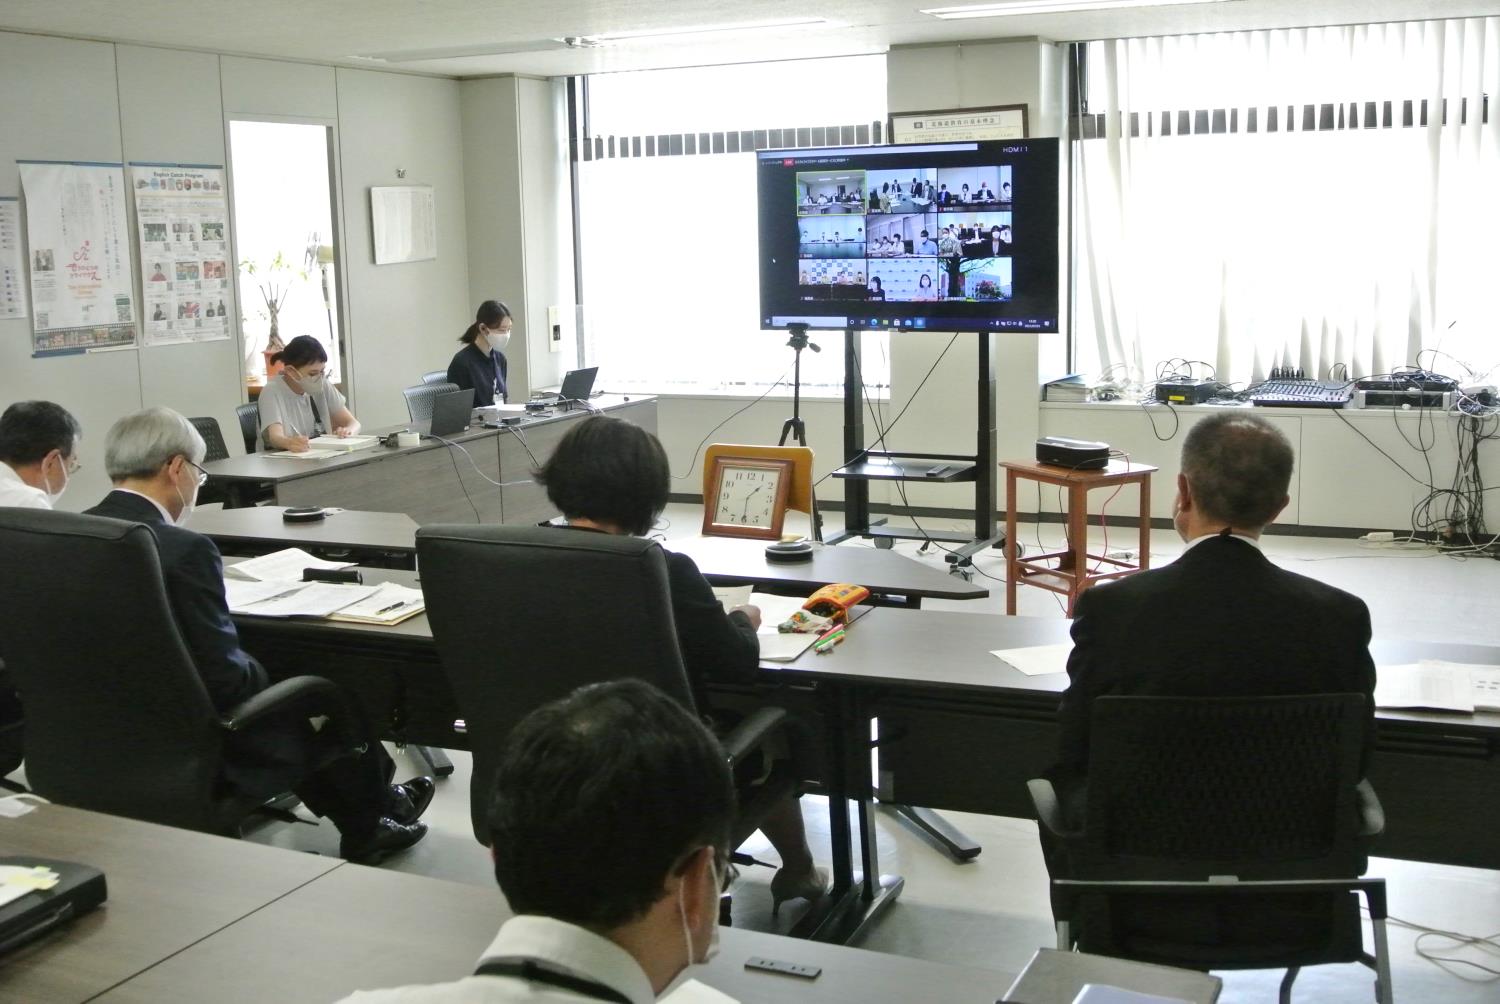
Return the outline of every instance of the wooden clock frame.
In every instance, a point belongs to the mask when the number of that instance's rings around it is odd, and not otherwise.
[[[781,539],[794,470],[794,462],[788,459],[721,455],[714,458],[708,481],[712,492],[704,498],[703,535],[772,540]],[[730,467],[780,471],[777,489],[772,505],[771,524],[765,528],[715,522],[715,515],[725,469]]]

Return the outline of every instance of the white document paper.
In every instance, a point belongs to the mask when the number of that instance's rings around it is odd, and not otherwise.
[[[369,596],[340,610],[334,615],[336,619],[346,619],[377,623],[395,623],[425,609],[425,599],[421,590],[395,583],[383,583],[374,587],[374,592]]]
[[[137,331],[130,234],[126,220],[126,185],[122,164],[19,161],[26,211],[34,356],[76,353],[97,349],[135,346]]]
[[[222,340],[231,337],[228,315],[233,299],[229,285],[233,277],[227,241],[227,210],[223,168],[218,166],[132,163],[130,171],[136,209],[144,295],[143,326],[146,345],[163,345]]]
[[[760,608],[762,616],[762,624],[758,632],[761,660],[773,662],[791,662],[801,656],[817,639],[819,635],[812,633],[780,633],[777,626],[784,622],[806,603],[805,598],[781,596],[763,593],[753,593],[750,597],[750,603]]]
[[[25,288],[25,275],[20,223],[19,200],[15,197],[0,197],[0,319],[19,319],[27,316],[27,300]]]
[[[226,575],[224,580],[226,599],[231,612],[245,612],[245,608],[252,605],[300,588],[303,582],[255,581],[236,578],[229,576],[226,568]]]
[[[716,599],[720,602],[726,612],[737,606],[743,606],[751,603],[752,587],[747,585],[739,586],[713,586],[712,589]]]
[[[1470,668],[1471,689],[1475,709],[1482,711],[1500,711],[1500,667],[1488,666],[1474,666]]]
[[[313,450],[325,450],[339,452],[350,452],[375,446],[380,439],[375,436],[362,436],[358,435],[343,437],[325,435],[310,439],[309,444]]]
[[[375,586],[313,582],[304,584],[300,588],[251,605],[239,612],[255,616],[278,617],[302,617],[321,618],[346,608],[367,598],[375,592]]]
[[[1377,667],[1377,680],[1374,697],[1377,708],[1407,709],[1423,709],[1472,713],[1475,707],[1468,667],[1456,664],[1425,661],[1420,663]]]
[[[353,567],[355,563],[319,559],[298,548],[288,548],[224,567],[226,578],[231,577],[261,582],[300,582],[304,569],[311,568],[323,570],[343,569]]]
[[[1112,986],[1095,984],[1085,984],[1071,1004],[1191,1004],[1179,998],[1163,996],[1124,989]]]
[[[434,189],[430,186],[377,186],[370,189],[372,227],[376,265],[436,259],[437,255],[435,224],[436,215]]]
[[[1066,673],[1068,659],[1073,647],[1071,642],[1051,645],[1035,646],[1011,649],[992,650],[991,654],[1026,675],[1031,676],[1049,675]]]
[[[285,451],[277,451],[264,454],[265,456],[288,459],[307,460],[324,460],[344,455],[344,451],[338,450],[311,448],[303,452]]]
[[[695,979],[689,979],[665,997],[660,999],[660,1004],[739,1004],[738,1000]]]

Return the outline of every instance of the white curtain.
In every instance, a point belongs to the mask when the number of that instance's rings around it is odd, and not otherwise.
[[[1310,377],[1355,377],[1417,364],[1459,377],[1481,378],[1500,362],[1495,333],[1500,311],[1500,109],[1500,18],[1475,19],[1107,41],[1087,43],[1087,113],[1103,116],[1103,136],[1076,141],[1076,360],[1079,370],[1150,382],[1169,359],[1203,360],[1227,383],[1263,380],[1274,365],[1300,368]],[[1177,134],[1180,111],[1221,110],[1239,131],[1161,136],[1163,112]],[[1304,129],[1304,106],[1320,117],[1327,105],[1343,128]],[[1366,128],[1366,102],[1375,102],[1380,122]],[[1408,100],[1414,124],[1401,125]],[[1359,128],[1347,127],[1352,104]],[[1383,127],[1386,101],[1394,119]],[[1258,131],[1246,130],[1253,111]]]
[[[790,393],[793,354],[783,332],[760,330],[756,154],[733,153],[596,159],[580,164],[580,225],[587,359],[600,368],[600,386],[660,392],[758,394],[781,378]],[[589,77],[590,125],[593,135],[637,137],[668,133],[782,129],[874,122],[886,118],[885,57],[859,56],[605,74]],[[837,393],[843,380],[842,332],[825,332],[822,353],[803,353],[802,380],[815,393]],[[872,386],[889,385],[888,371],[871,352],[864,378]]]

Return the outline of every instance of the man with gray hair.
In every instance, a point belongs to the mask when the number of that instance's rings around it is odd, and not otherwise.
[[[1061,740],[1057,779],[1080,778],[1087,767],[1089,717],[1093,698],[1106,695],[1231,697],[1360,692],[1373,695],[1376,672],[1367,647],[1372,633],[1368,608],[1357,596],[1277,567],[1260,551],[1261,532],[1285,509],[1294,462],[1293,446],[1273,424],[1254,414],[1223,412],[1197,423],[1184,440],[1173,521],[1187,548],[1175,562],[1084,591],[1076,604],[1068,671],[1071,680],[1060,710]]]
[[[173,616],[215,709],[221,713],[269,686],[266,670],[242,648],[227,606],[220,553],[209,538],[183,527],[208,476],[201,466],[207,447],[189,420],[170,409],[157,406],[116,421],[105,439],[105,466],[115,489],[88,514],[147,524],[156,538],[163,577]],[[433,779],[421,776],[398,786],[390,783],[395,766],[376,737],[370,738],[362,755],[330,758],[329,742],[304,719],[277,720],[235,737],[226,752],[226,781],[245,792],[268,797],[291,788],[313,812],[330,817],[341,832],[341,856],[368,863],[418,842],[427,830],[418,818],[433,798]]]
[[[1366,603],[1350,593],[1277,567],[1260,551],[1261,532],[1286,508],[1294,460],[1292,444],[1273,424],[1256,415],[1231,410],[1196,423],[1183,442],[1173,521],[1187,548],[1175,562],[1086,590],[1076,603],[1068,670],[1070,683],[1061,703],[1059,762],[1049,772],[1065,815],[1081,824],[1085,810],[1090,718],[1094,698],[1112,695],[1180,697],[1260,697],[1346,693],[1374,694],[1375,670],[1368,648],[1372,628]],[[1064,851],[1043,827],[1042,846],[1050,874],[1057,874]],[[1365,740],[1365,764],[1373,742],[1373,699]]]

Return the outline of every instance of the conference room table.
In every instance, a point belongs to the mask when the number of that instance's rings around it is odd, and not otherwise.
[[[1056,714],[1065,674],[1027,675],[992,655],[991,650],[1067,643],[1069,620],[927,610],[876,609],[859,619],[843,644],[823,656],[809,652],[789,663],[763,663],[759,687],[723,685],[712,688],[727,704],[772,701],[818,725],[822,739],[816,770],[829,798],[835,892],[796,929],[798,934],[841,942],[851,939],[900,893],[900,879],[880,876],[875,844],[874,801],[1027,818],[1034,814],[1024,784],[1051,765],[1057,748]],[[1380,709],[1370,777],[1385,807],[1387,825],[1373,852],[1389,857],[1487,868],[1500,868],[1500,803],[1486,794],[1500,788],[1500,714],[1456,715]],[[442,671],[424,614],[393,627],[236,616],[245,645],[279,674],[315,673],[336,679],[356,693],[385,738],[463,750],[468,740],[453,724],[464,716]],[[1395,666],[1426,658],[1485,664],[1500,663],[1500,647],[1377,640],[1371,647],[1378,664]],[[869,744],[871,720],[879,721],[880,770],[878,788],[870,783]],[[365,580],[416,583],[412,572],[370,570]]]
[[[702,536],[673,539],[664,545],[671,550],[689,555],[714,585],[750,584],[760,591],[784,595],[805,595],[828,583],[849,582],[868,587],[877,604],[919,607],[923,599],[967,600],[988,597],[989,589],[889,550],[855,546],[814,545],[810,561],[777,564],[765,558],[765,542],[735,538]],[[193,512],[187,527],[212,538],[224,554],[250,556],[295,546],[315,552],[339,552],[363,563],[369,558],[386,567],[415,568],[417,523],[405,514],[346,510],[332,513],[316,523],[287,523],[281,518],[285,507],[265,506]]]
[[[83,1001],[331,1002],[356,990],[454,980],[470,973],[509,911],[497,888],[474,886],[358,865],[329,858],[55,805],[43,805],[17,819],[0,819],[0,853],[73,861],[103,870],[109,897],[102,907],[0,959],[0,1004]],[[726,927],[721,930],[721,951],[709,965],[693,967],[677,980],[695,979],[748,1004],[855,1001],[896,1004],[931,999],[986,1004],[999,998],[1014,981],[1013,973],[941,964]],[[822,968],[817,979],[803,980],[744,968],[752,956]]]
[[[532,480],[532,470],[547,459],[574,422],[600,411],[656,432],[657,410],[655,397],[600,395],[585,407],[557,408],[545,414],[524,414],[516,425],[490,429],[478,424],[437,441],[429,437],[430,422],[414,422],[362,431],[362,435],[380,435],[409,429],[424,434],[418,446],[373,446],[322,459],[285,458],[259,453],[204,463],[210,485],[221,487],[233,504],[251,490],[269,490],[275,504],[282,506],[319,506],[405,514],[420,524],[476,522],[535,523],[556,515],[542,487]]]

